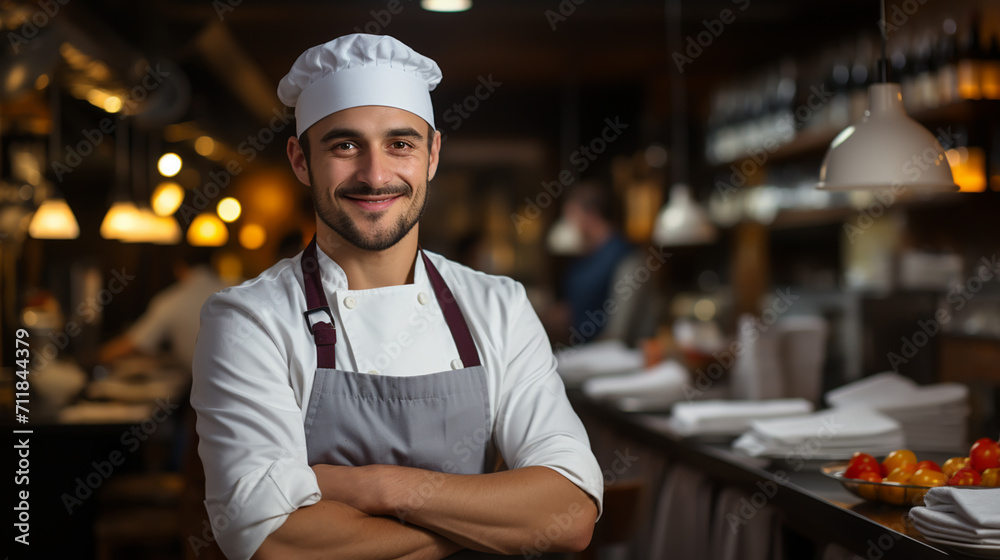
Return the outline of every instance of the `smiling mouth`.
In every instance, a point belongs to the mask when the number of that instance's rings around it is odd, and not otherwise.
[[[386,209],[392,205],[396,199],[404,195],[398,194],[368,195],[343,195],[348,199],[361,208],[368,211],[380,211]]]

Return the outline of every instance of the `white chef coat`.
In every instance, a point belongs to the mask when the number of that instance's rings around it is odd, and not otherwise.
[[[315,503],[321,496],[315,476],[307,463],[304,420],[316,369],[316,347],[305,320],[306,305],[299,254],[276,264],[256,278],[217,293],[204,304],[195,359],[191,402],[198,414],[199,451],[206,473],[206,506],[219,545],[230,559],[246,559],[295,509]],[[488,275],[426,252],[455,296],[469,326],[485,367],[496,446],[510,469],[542,464],[557,471],[601,503],[604,477],[590,449],[584,426],[570,406],[547,337],[520,283],[505,277]],[[420,258],[416,259],[413,284],[349,291],[345,272],[321,250],[317,252],[325,290],[337,327],[336,368],[392,376],[420,375],[464,367]],[[485,442],[468,441],[472,447]]]

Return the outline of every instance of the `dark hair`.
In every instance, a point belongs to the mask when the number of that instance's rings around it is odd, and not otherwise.
[[[570,187],[567,194],[566,203],[572,202],[578,205],[589,214],[598,216],[609,222],[613,222],[615,215],[615,202],[609,187],[602,183],[595,181],[582,181]]]
[[[298,136],[298,141],[301,148],[306,159],[307,167],[309,166],[311,150],[308,135],[308,129]],[[433,126],[428,123],[428,151],[430,152],[435,130]]]

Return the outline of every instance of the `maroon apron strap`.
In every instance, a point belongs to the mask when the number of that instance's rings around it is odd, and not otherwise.
[[[301,265],[305,286],[307,309],[304,315],[317,347],[317,368],[336,369],[335,362],[336,326],[322,286],[321,274],[317,256],[317,245],[315,235],[305,250],[301,259]],[[463,367],[472,367],[481,365],[477,349],[466,321],[452,293],[437,270],[421,249],[420,251],[426,270],[451,333],[459,352]],[[330,322],[322,321],[311,324],[310,315],[321,312],[325,313]]]
[[[466,321],[452,293],[437,270],[421,248],[420,253],[423,260],[427,274],[433,287],[440,306],[459,352],[463,367],[472,367],[481,365],[478,352]]]
[[[315,234],[312,240],[305,250],[301,259],[301,267],[303,275],[306,295],[307,310],[304,314],[307,325],[314,338],[317,350],[317,368],[336,369],[335,360],[336,329],[332,313],[329,307],[322,285],[320,269],[317,257],[317,244]],[[312,324],[310,318],[312,313],[325,313],[330,322],[320,321]]]

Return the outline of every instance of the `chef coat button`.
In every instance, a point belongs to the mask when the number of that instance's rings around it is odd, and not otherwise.
[[[368,371],[368,373],[372,375],[379,375],[379,372],[376,370],[373,369]]]
[[[421,305],[425,305],[428,303],[429,299],[428,295],[424,292],[420,292],[417,296],[418,301]]]
[[[355,308],[356,304],[357,303],[355,298],[349,296],[344,299],[344,304],[347,309],[351,309]]]
[[[463,367],[463,362],[459,359],[453,359],[451,363],[451,367],[455,370],[460,369]]]

